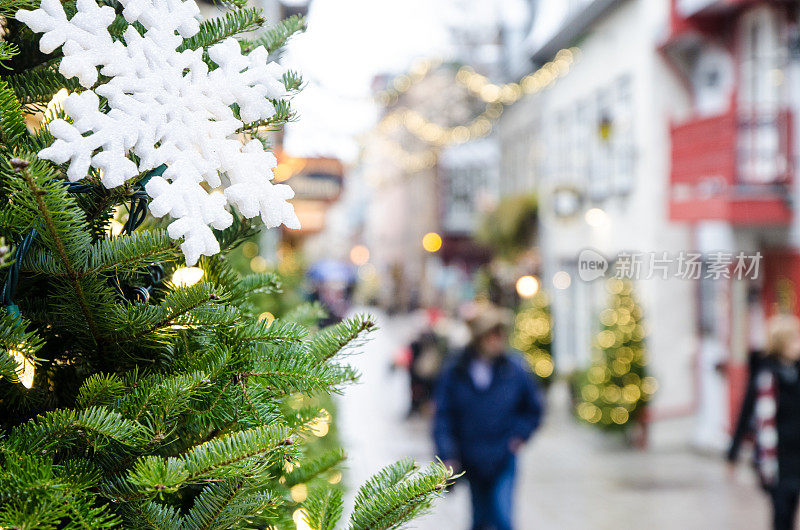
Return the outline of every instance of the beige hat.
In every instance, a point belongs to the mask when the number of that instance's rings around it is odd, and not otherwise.
[[[477,302],[470,307],[465,316],[466,323],[472,336],[473,340],[477,340],[487,333],[499,327],[504,328],[509,326],[513,318],[513,313],[509,310],[495,305],[489,302]]]

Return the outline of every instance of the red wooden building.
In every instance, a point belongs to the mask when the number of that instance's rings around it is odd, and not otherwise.
[[[763,256],[758,278],[743,281],[732,279],[722,285],[699,285],[697,290],[698,334],[702,341],[718,343],[725,354],[718,367],[728,378],[730,418],[736,415],[744,388],[747,353],[763,345],[763,319],[777,311],[798,311],[795,304],[800,276],[794,182],[797,166],[797,150],[798,84],[798,2],[738,0],[671,0],[670,28],[661,50],[685,88],[689,110],[670,125],[671,148],[670,153],[669,214],[671,221],[689,223],[695,230],[699,246],[715,245],[699,232],[711,225],[724,235],[716,243],[732,251],[760,252]]]

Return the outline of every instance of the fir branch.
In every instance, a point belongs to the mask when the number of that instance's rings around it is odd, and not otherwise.
[[[133,516],[129,519],[130,527],[139,526],[144,522],[147,528],[157,530],[173,530],[183,528],[184,520],[177,507],[171,506],[166,506],[152,501],[148,501],[143,503],[131,503],[130,505]]]
[[[242,8],[248,5],[248,0],[212,0],[212,3],[227,8]]]
[[[247,321],[240,327],[235,330],[234,340],[241,343],[270,343],[279,344],[283,343],[294,344],[299,344],[304,340],[308,333],[307,329],[296,323],[278,319],[270,323],[266,319],[257,321]]]
[[[2,67],[2,62],[10,59],[19,53],[19,49],[17,45],[13,43],[5,41],[0,41],[0,67]]]
[[[55,448],[70,447],[81,437],[98,450],[106,442],[112,440],[123,445],[135,445],[143,439],[144,429],[140,424],[123,418],[120,414],[103,407],[90,407],[84,410],[58,409],[47,413],[15,429],[8,438],[9,443],[20,451],[32,452],[37,451],[51,451]]]
[[[260,345],[252,358],[255,362],[254,369],[240,372],[239,377],[254,377],[281,395],[289,394],[293,392],[312,393],[322,391],[334,391],[339,385],[357,380],[358,374],[350,367],[318,362],[317,359],[301,348],[284,346],[279,348],[271,345]]]
[[[412,458],[404,458],[383,468],[360,487],[354,502],[356,506],[364,503],[384,490],[395,485],[408,476],[417,468],[416,464]]]
[[[108,405],[123,394],[127,387],[116,375],[112,374],[94,373],[84,381],[79,390],[76,402],[79,407],[84,408],[100,405]]]
[[[133,468],[129,473],[127,479],[129,484],[143,495],[150,496],[177,492],[189,478],[189,472],[183,462],[177,458],[165,458],[155,455],[149,455],[140,458],[135,462]]]
[[[155,374],[138,380],[134,391],[117,399],[113,408],[124,413],[126,417],[139,421],[143,414],[147,414],[150,426],[156,433],[166,431],[165,424],[186,410],[187,404],[198,392],[210,382],[204,372],[192,372],[190,373],[179,373],[169,377],[159,374]]]
[[[308,460],[288,473],[284,475],[285,485],[290,488],[295,485],[308,482],[321,474],[331,470],[345,460],[345,452],[341,449],[337,448],[326,452],[314,459]]]
[[[37,331],[28,331],[29,321],[22,316],[14,316],[7,311],[0,310],[0,348],[4,350],[0,356],[0,377],[13,382],[20,382],[17,373],[18,360],[11,353],[12,351],[22,356],[29,362],[34,363],[36,353],[43,347],[43,341]]]
[[[306,27],[306,19],[298,15],[294,15],[282,20],[266,31],[263,35],[252,41],[242,40],[243,52],[249,52],[260,46],[264,46],[270,54],[273,54],[285,46],[289,39],[296,34],[305,31]]]
[[[282,79],[284,86],[288,92],[297,92],[302,90],[303,84],[303,78],[297,71],[289,70],[283,74]]]
[[[134,342],[170,328],[174,330],[189,327],[231,324],[239,317],[236,307],[215,303],[222,299],[212,284],[204,282],[192,286],[179,288],[169,292],[157,307],[144,303],[132,304],[128,306],[114,306],[111,318],[121,335],[119,341]]]
[[[36,212],[41,221],[40,239],[56,254],[65,271],[67,280],[76,295],[76,300],[95,344],[100,350],[101,358],[104,348],[104,341],[97,321],[91,309],[91,304],[87,298],[86,285],[82,282],[78,272],[86,262],[90,240],[89,236],[82,227],[85,220],[83,212],[74,205],[74,200],[68,196],[65,187],[53,180],[45,165],[37,161],[30,163],[25,160],[18,160],[14,169],[16,173],[20,174],[27,188],[16,186],[17,196],[24,201],[33,201],[33,205],[23,206],[18,209],[27,213]]]
[[[178,258],[178,243],[172,240],[165,230],[142,230],[131,234],[101,241],[91,246],[89,253],[85,274],[97,274],[112,270],[130,270],[174,260]]]
[[[281,292],[281,281],[277,274],[273,273],[261,273],[259,274],[251,274],[243,278],[236,282],[231,290],[230,297],[231,303],[237,304],[243,302],[249,296],[254,294],[269,293],[276,293]]]
[[[243,8],[225,14],[224,18],[220,17],[203,21],[200,25],[199,32],[192,37],[184,39],[183,43],[178,47],[178,51],[192,49],[207,48],[230,37],[258,29],[265,23],[261,10],[256,8]]]
[[[21,105],[44,107],[60,89],[65,88],[71,92],[80,91],[81,87],[77,78],[65,78],[58,70],[56,64],[45,64],[47,65],[4,77],[4,80],[15,94]]]
[[[16,12],[20,9],[26,9],[30,10],[38,8],[40,4],[40,0],[0,0],[0,17],[13,18]]]
[[[341,517],[343,509],[342,490],[325,487],[313,489],[304,504],[307,515],[306,520],[310,527],[316,530],[334,530]]]
[[[242,479],[230,479],[223,482],[206,486],[197,498],[185,519],[185,528],[200,530],[230,528],[241,522],[249,514],[258,513],[276,504],[276,498],[268,492],[260,491]]]
[[[341,353],[358,346],[362,341],[364,334],[376,330],[377,326],[373,318],[369,315],[357,315],[342,322],[333,325],[320,332],[310,341],[306,343],[306,347],[321,363]]]
[[[252,414],[259,426],[264,426],[267,424],[263,418],[259,413],[257,408],[254,402],[248,394],[247,385],[243,378],[237,378],[239,387],[241,392],[244,404]]]
[[[417,470],[416,466],[406,460],[386,468],[361,488],[356,499],[348,528],[352,530],[364,530],[377,528],[386,529],[399,528],[412,519],[426,512],[432,504],[433,500],[444,493],[451,478],[451,471],[441,463],[435,463],[422,470]],[[378,490],[377,485],[383,486]]]
[[[238,133],[256,136],[258,132],[266,130],[273,131],[280,129],[284,125],[295,119],[295,115],[288,100],[281,99],[273,102],[275,113],[272,117],[266,119],[253,122],[246,124],[237,130]]]
[[[196,482],[211,479],[222,479],[243,473],[252,476],[258,475],[268,467],[282,459],[293,446],[293,442],[288,439],[288,430],[281,426],[271,425],[234,433],[214,439],[193,448],[178,460],[184,464],[187,471],[187,481]]]
[[[24,114],[18,101],[14,93],[5,81],[0,80],[0,150],[4,151],[8,150],[13,152],[16,145],[23,144],[28,135]]]

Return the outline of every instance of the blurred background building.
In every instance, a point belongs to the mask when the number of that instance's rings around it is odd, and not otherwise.
[[[781,304],[793,304],[800,266],[796,253],[799,225],[791,183],[797,160],[796,117],[800,100],[789,90],[798,74],[796,4],[777,1],[598,0],[577,2],[537,2],[515,13],[514,24],[500,23],[493,32],[452,29],[459,52],[446,61],[420,60],[405,73],[375,78],[374,91],[381,110],[377,128],[364,135],[361,155],[351,171],[369,191],[362,195],[361,229],[352,232],[351,245],[364,244],[370,251],[370,270],[380,287],[380,304],[397,310],[434,304],[454,307],[474,294],[475,273],[497,253],[477,235],[483,217],[510,198],[533,194],[537,199],[534,236],[527,242],[532,250],[511,267],[507,284],[523,273],[537,274],[552,298],[556,371],[567,373],[587,367],[607,297],[601,282],[584,282],[578,277],[579,253],[588,247],[610,257],[629,251],[676,256],[683,252],[702,252],[705,272],[712,253],[763,253],[762,272],[756,280],[643,278],[635,283],[647,320],[649,368],[660,384],[647,416],[651,444],[689,444],[718,449],[726,445],[731,421],[743,393],[747,354],[763,346],[763,320]],[[431,232],[441,236],[441,248],[427,253],[422,239]]]
[[[335,260],[359,280],[359,299],[399,313],[422,307],[456,312],[461,304],[483,291],[507,305],[521,302],[514,283],[522,276],[533,276],[550,299],[555,373],[564,376],[587,369],[597,348],[598,316],[609,301],[603,283],[580,279],[580,251],[591,248],[609,259],[628,252],[664,257],[699,252],[703,275],[698,281],[650,273],[634,281],[646,321],[648,369],[659,386],[645,417],[649,442],[657,446],[691,445],[718,450],[724,446],[744,390],[748,354],[763,347],[764,318],[777,311],[795,311],[800,270],[799,188],[793,184],[797,169],[800,56],[797,2],[771,0],[579,0],[566,2],[441,0],[435,3],[446,36],[428,56],[408,57],[369,75],[363,93],[338,94],[337,79],[310,68],[308,93],[337,94],[336,124],[366,123],[352,138],[353,149],[342,149],[339,137],[316,153],[301,149],[303,136],[319,146],[317,134],[332,127],[315,118],[319,109],[300,99],[302,121],[318,128],[312,132],[290,125],[286,137],[274,137],[280,154],[276,180],[286,180],[297,192],[296,206],[304,228],[298,233],[266,231],[258,252],[269,262],[279,261],[278,250],[287,246],[304,255],[308,264]],[[756,279],[705,277],[720,253],[764,255]],[[263,1],[268,18],[308,13],[310,22],[335,8],[327,2]],[[288,65],[303,62],[290,45]]]
[[[787,0],[495,0],[412,0],[401,6],[386,1],[261,1],[269,19],[307,13],[310,30],[290,45],[283,64],[302,70],[308,87],[296,101],[301,120],[274,138],[279,164],[275,178],[293,186],[303,231],[264,231],[250,267],[282,263],[287,255],[305,267],[310,297],[328,291],[338,316],[347,302],[387,311],[399,323],[421,308],[431,322],[457,316],[463,305],[478,295],[516,309],[518,317],[511,343],[522,349],[519,330],[541,320],[547,328],[527,342],[536,343],[534,370],[545,382],[566,381],[572,389],[570,409],[581,399],[578,381],[596,359],[609,297],[606,282],[581,279],[581,252],[589,249],[610,260],[608,276],[620,256],[642,255],[642,273],[632,280],[646,334],[646,370],[656,391],[641,419],[641,442],[657,449],[698,448],[717,454],[725,447],[745,389],[748,355],[764,348],[765,318],[777,312],[796,312],[800,274],[800,188],[794,184],[798,166],[800,98],[800,4]],[[733,278],[733,263],[719,264],[722,255],[763,256],[752,278]],[[697,256],[698,280],[676,277],[676,258]],[[665,270],[654,270],[657,258],[672,260]]]

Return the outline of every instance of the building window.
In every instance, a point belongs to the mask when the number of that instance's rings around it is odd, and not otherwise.
[[[619,78],[615,88],[616,98],[613,115],[612,136],[614,163],[614,192],[621,195],[629,194],[632,189],[635,176],[635,158],[633,118],[633,102],[631,82],[631,77],[626,75]]]

